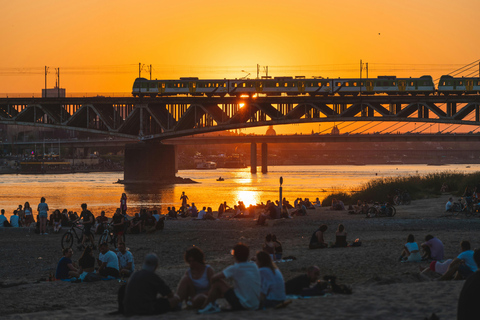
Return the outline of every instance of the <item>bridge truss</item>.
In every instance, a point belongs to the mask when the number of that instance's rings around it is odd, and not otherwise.
[[[89,98],[0,98],[0,123],[33,126],[41,126],[91,132],[140,140],[159,140],[201,133],[252,127],[282,124],[319,122],[351,122],[364,121],[423,122],[480,126],[480,94],[466,96],[368,96],[346,97],[317,97],[299,96],[243,98],[233,97],[214,98],[202,97],[126,98],[93,97]]]

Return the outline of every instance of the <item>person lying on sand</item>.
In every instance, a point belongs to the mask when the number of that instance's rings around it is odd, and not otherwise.
[[[235,264],[228,267],[221,272],[216,274],[212,278],[212,285],[202,310],[197,311],[201,314],[207,314],[220,312],[221,310],[219,306],[214,303],[218,298],[225,298],[230,305],[232,311],[239,310],[254,310],[258,309],[260,302],[260,292],[261,280],[259,271],[256,265],[252,262],[248,262],[249,252],[249,247],[242,243],[238,243],[233,249],[233,253]],[[225,279],[232,279],[234,284],[233,288],[226,284]]]
[[[478,268],[473,256],[474,256],[474,252],[471,248],[469,241],[462,241],[460,245],[462,252],[455,258],[449,266],[447,272],[438,280],[448,280],[452,279],[457,280],[467,279],[471,275],[476,272]]]
[[[326,283],[322,283],[318,281],[320,274],[320,270],[318,266],[311,266],[306,269],[306,274],[298,276],[285,282],[285,289],[287,295],[316,296],[326,294],[325,290],[327,286]]]

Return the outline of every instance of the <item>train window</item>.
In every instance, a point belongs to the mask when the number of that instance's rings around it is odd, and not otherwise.
[[[346,87],[350,86],[349,82],[345,82],[345,86],[348,86]]]
[[[287,87],[288,85],[289,84],[285,82],[284,85],[284,87]]]
[[[342,83],[341,85],[341,82],[337,82],[336,85],[337,87],[341,87]]]
[[[360,82],[360,86],[364,86],[364,83],[362,82]]]
[[[322,87],[322,83],[320,81],[318,84],[318,87]]]
[[[358,85],[357,82],[353,82],[353,84],[352,85],[356,87]]]
[[[414,86],[414,82],[412,80],[410,83],[410,86]]]
[[[394,80],[392,83],[392,86],[396,86],[396,82]]]
[[[217,87],[218,89],[219,84],[217,83],[216,82],[215,87]]]
[[[156,88],[156,85],[153,83],[151,83],[150,86],[150,88]]]
[[[327,82],[326,85],[328,87],[330,87],[330,82]]]
[[[296,83],[292,83],[292,87],[296,87]]]
[[[480,81],[477,81],[477,86],[480,86]]]
[[[459,81],[459,85],[463,85],[463,81]]]

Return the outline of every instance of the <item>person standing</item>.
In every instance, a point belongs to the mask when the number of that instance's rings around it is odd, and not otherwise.
[[[33,223],[35,222],[35,220],[33,216],[33,211],[31,207],[30,206],[29,202],[25,202],[24,206],[25,218],[25,226],[29,226],[28,227]]]
[[[42,196],[40,204],[38,205],[37,210],[39,214],[39,224],[40,234],[43,235],[47,235],[46,229],[48,214],[49,209],[48,204],[45,203],[46,199]]]
[[[120,208],[122,212],[123,215],[126,215],[127,207],[127,198],[126,193],[122,193],[122,195],[120,201]]]
[[[182,199],[182,207],[183,207],[187,204],[188,196],[184,194],[186,193],[183,191],[181,196],[180,199],[181,201]]]
[[[471,320],[478,319],[478,315],[480,314],[480,304],[478,303],[480,298],[480,272],[478,269],[466,280],[461,291],[458,302],[457,316],[457,320]],[[475,249],[474,251],[473,258],[477,266],[480,266],[480,249]]]
[[[80,216],[79,219],[83,219],[84,232],[83,233],[82,246],[84,247],[87,238],[88,236],[90,242],[94,247],[94,240],[93,235],[91,231],[91,229],[94,223],[94,216],[91,212],[91,211],[87,210],[87,205],[88,204],[84,203],[81,205],[82,211]]]
[[[23,209],[22,210],[22,205],[19,205],[17,211],[18,216],[19,218],[19,222],[20,226],[25,226],[25,213]]]

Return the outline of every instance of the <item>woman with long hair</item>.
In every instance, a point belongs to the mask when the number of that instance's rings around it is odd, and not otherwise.
[[[30,226],[32,222],[33,224],[35,221],[33,214],[33,211],[31,207],[30,206],[29,202],[25,202],[24,206],[25,218],[25,226]]]
[[[208,295],[208,291],[210,290],[211,283],[211,279],[214,274],[214,270],[210,266],[205,263],[205,257],[203,251],[197,247],[192,247],[185,251],[185,261],[190,267],[186,272],[179,283],[177,290],[177,294],[181,301],[186,301],[188,305],[194,308],[201,308],[205,301]]]
[[[286,297],[285,290],[285,286],[283,277],[280,271],[276,266],[267,252],[263,251],[258,251],[256,255],[256,263],[259,269],[260,274],[261,278],[261,295],[260,299],[262,308],[269,308],[278,306],[285,302]]]
[[[48,214],[49,209],[47,204],[45,202],[45,198],[43,197],[42,196],[40,204],[38,205],[37,210],[39,215],[40,225],[39,223],[40,234],[43,235],[43,234],[47,235],[49,233],[46,233],[46,229]]]
[[[120,201],[120,208],[122,212],[123,215],[126,215],[127,207],[127,198],[126,193],[122,193],[122,195]]]

